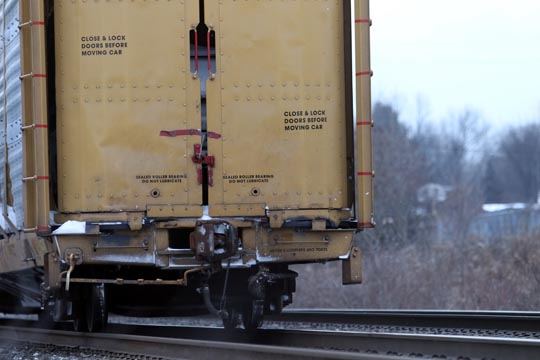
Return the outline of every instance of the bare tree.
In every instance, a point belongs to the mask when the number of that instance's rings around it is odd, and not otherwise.
[[[392,105],[377,103],[374,107],[373,117],[376,124],[374,131],[374,165],[376,173],[375,184],[375,193],[377,197],[375,213],[378,224],[377,233],[382,242],[402,243],[407,241],[409,213],[414,205],[416,195],[416,191],[423,181],[423,174],[421,170],[417,148],[410,138],[408,129],[399,120],[399,114]]]
[[[505,172],[498,175],[508,178],[510,178],[514,181],[513,185],[505,184],[508,187],[507,191],[511,191],[514,194],[516,201],[520,201],[532,203],[537,201],[540,188],[540,124],[530,124],[519,128],[510,130],[501,142],[500,152],[504,162]]]
[[[466,109],[456,117],[456,126],[446,136],[449,147],[446,160],[447,176],[453,189],[452,195],[449,199],[447,214],[448,223],[453,227],[451,234],[455,235],[457,241],[465,239],[467,230],[474,215],[480,212],[483,199],[482,177],[477,175],[483,174],[484,161],[483,146],[487,131],[481,122],[478,114],[470,109]]]

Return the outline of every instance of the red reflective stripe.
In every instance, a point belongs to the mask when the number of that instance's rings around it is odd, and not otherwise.
[[[371,172],[358,172],[358,176],[371,176],[374,174]]]
[[[372,122],[357,122],[357,125],[362,126],[367,126],[367,125],[371,126],[372,124]]]
[[[48,125],[46,124],[35,124],[35,127],[38,128],[46,128],[44,129],[48,128]]]
[[[45,22],[43,21],[34,21],[33,20],[32,25],[45,25]]]
[[[371,71],[366,71],[364,72],[358,72],[357,71],[356,76],[362,76],[371,75]]]
[[[179,130],[174,130],[170,131],[164,130],[160,131],[160,136],[166,137],[187,136],[201,136],[202,134],[201,130],[195,129],[183,129]],[[213,132],[207,132],[206,134],[208,138],[215,139],[220,139],[221,135],[217,133]]]
[[[370,21],[370,19],[357,19],[356,18],[355,23],[369,23]]]
[[[38,226],[37,229],[43,231],[48,231],[50,230],[49,226]]]
[[[168,131],[164,130],[160,132],[160,136],[169,137],[183,136],[192,135],[198,135],[200,136],[201,134],[200,130],[194,129],[185,129],[181,130],[176,130]]]
[[[49,180],[49,176],[37,176],[36,179],[39,180]]]
[[[45,78],[48,76],[45,74],[34,74],[31,76],[35,77],[40,78]]]

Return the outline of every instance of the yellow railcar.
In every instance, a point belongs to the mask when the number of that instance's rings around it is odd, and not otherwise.
[[[297,274],[287,269],[289,264],[343,260],[344,284],[361,282],[359,249],[355,245],[355,232],[372,226],[371,101],[370,95],[369,0],[220,0],[43,0],[27,1],[5,0],[2,7],[3,101],[0,112],[2,136],[0,280],[4,311],[29,311],[38,308],[58,321],[73,320],[78,330],[98,331],[107,323],[107,311],[166,314],[202,308],[218,314],[229,328],[237,326],[241,317],[247,329],[259,326],[265,313],[278,312],[291,302]]]

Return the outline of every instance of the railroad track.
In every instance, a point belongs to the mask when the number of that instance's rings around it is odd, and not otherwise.
[[[343,325],[398,327],[416,327],[446,329],[458,330],[463,329],[479,329],[489,333],[495,330],[507,332],[526,332],[535,337],[540,338],[540,312],[479,311],[390,311],[372,310],[368,311],[362,310],[311,310],[294,309],[285,310],[282,314],[270,317],[273,322],[284,323],[334,324]]]
[[[213,359],[217,357],[228,359],[315,359],[323,358],[342,359],[386,359],[390,360],[405,359],[504,359],[521,360],[540,359],[540,339],[534,336],[536,327],[524,328],[528,321],[533,324],[540,322],[540,316],[531,314],[531,320],[526,320],[526,313],[505,313],[499,316],[512,330],[483,328],[486,333],[478,335],[482,328],[474,328],[482,322],[470,319],[488,317],[488,326],[496,325],[497,313],[420,312],[425,324],[431,316],[435,321],[428,324],[430,329],[436,329],[437,322],[444,322],[445,318],[462,319],[460,324],[471,325],[467,328],[462,327],[459,335],[444,333],[451,327],[447,326],[438,333],[416,333],[406,332],[412,322],[414,329],[420,325],[413,312],[391,312],[402,316],[394,317],[388,312],[348,312],[347,324],[361,324],[364,316],[364,326],[387,326],[402,327],[404,331],[385,332],[377,331],[355,331],[292,330],[265,329],[252,333],[237,331],[232,332],[214,328],[112,324],[104,334],[80,334],[66,330],[61,326],[52,331],[38,328],[33,321],[0,321],[0,338],[12,341],[24,341],[102,349],[110,351],[140,354],[170,358],[197,359]],[[273,322],[305,322],[308,316],[319,322],[339,324],[338,317],[347,315],[342,312],[337,316],[325,317],[337,312],[289,312]],[[512,328],[510,318],[520,319]],[[490,336],[489,331],[503,331]]]

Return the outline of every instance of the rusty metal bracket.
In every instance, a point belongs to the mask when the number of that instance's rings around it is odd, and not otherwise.
[[[203,184],[204,177],[203,174],[203,165],[207,165],[208,181],[208,186],[213,186],[213,168],[215,164],[215,156],[211,155],[204,155],[202,152],[202,148],[201,144],[194,144],[194,154],[192,157],[192,161],[196,164],[198,164],[197,169],[197,176],[199,185]]]
[[[218,220],[202,222],[197,223],[195,230],[190,235],[190,247],[198,259],[210,261],[220,261],[236,254],[238,246],[238,236],[237,229],[229,223]]]
[[[197,164],[206,165],[211,166],[209,167],[214,167],[215,163],[215,157],[212,155],[203,155],[202,152],[202,148],[201,144],[194,144],[194,154],[192,157],[192,161]]]

